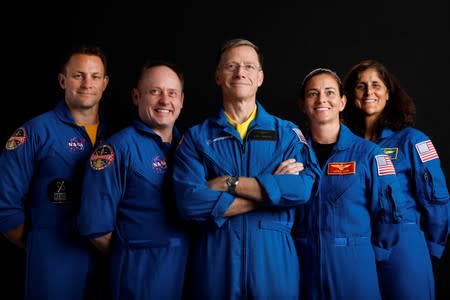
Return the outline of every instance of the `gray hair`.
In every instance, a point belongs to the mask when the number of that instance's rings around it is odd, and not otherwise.
[[[263,56],[258,46],[257,46],[249,40],[241,38],[236,38],[227,41],[223,44],[218,55],[216,60],[217,62],[217,66],[219,66],[222,57],[224,53],[233,48],[241,46],[248,46],[253,48],[256,52],[258,56],[258,60],[260,67],[261,68],[262,68],[263,62]]]

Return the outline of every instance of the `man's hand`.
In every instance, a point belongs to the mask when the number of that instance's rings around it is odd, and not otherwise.
[[[304,170],[304,164],[300,162],[296,162],[296,160],[292,158],[293,159],[289,159],[282,162],[275,171],[274,173],[275,175],[284,174],[293,174],[297,175],[302,171]]]
[[[26,225],[22,224],[17,227],[16,228],[4,233],[5,237],[11,242],[18,247],[22,249],[25,249],[25,226]]]
[[[225,176],[220,176],[212,179],[208,181],[207,182],[208,187],[213,190],[221,192],[225,192],[228,190],[227,179],[230,176],[226,175],[223,175]]]
[[[91,239],[91,241],[98,250],[104,254],[109,254],[111,242],[112,232],[110,232],[106,234],[105,235],[94,238]]]

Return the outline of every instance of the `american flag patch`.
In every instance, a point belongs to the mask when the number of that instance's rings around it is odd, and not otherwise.
[[[433,144],[432,144],[431,140],[429,140],[422,142],[418,143],[415,145],[421,160],[424,163],[431,160],[435,159],[439,157]]]
[[[300,141],[305,144],[308,145],[306,139],[303,134],[299,128],[293,128],[293,130],[296,134]]]
[[[395,169],[393,164],[389,156],[387,155],[378,155],[376,156],[375,156],[377,164],[378,174],[379,176],[388,175],[395,175]]]

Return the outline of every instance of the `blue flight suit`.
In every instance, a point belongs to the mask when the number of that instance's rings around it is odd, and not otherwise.
[[[371,299],[381,299],[377,277],[376,260],[386,260],[399,237],[404,200],[400,190],[393,165],[376,144],[365,140],[353,134],[345,125],[341,124],[338,140],[331,150],[330,156],[322,167],[314,163],[314,168],[320,175],[317,188],[311,200],[298,208],[298,217],[294,232],[300,258],[302,299],[350,300]]]
[[[93,279],[98,251],[79,235],[76,225],[76,216],[79,205],[79,192],[82,175],[82,168],[92,152],[93,146],[85,129],[75,124],[74,120],[65,102],[61,101],[54,109],[30,120],[17,130],[8,140],[0,158],[0,231],[6,232],[26,222],[26,266],[25,299],[60,299],[85,299],[92,291],[89,285],[97,286]],[[98,130],[97,140],[99,140],[104,132],[102,122]]]
[[[172,144],[166,143],[146,124],[136,118],[132,125],[122,130],[109,138],[93,152],[86,170],[83,186],[80,211],[78,220],[80,232],[83,236],[90,238],[113,232],[111,248],[112,299],[181,299],[183,290],[185,270],[188,256],[189,241],[186,227],[178,216],[171,184],[171,167],[173,148],[178,142],[180,134],[174,129]]]
[[[298,128],[292,123],[278,118],[266,112],[258,102],[256,119],[250,123],[246,137],[242,140],[237,131],[227,120],[222,109],[214,116],[191,128],[186,132],[175,154],[174,169],[174,182],[177,204],[182,216],[196,224],[198,230],[193,247],[190,293],[190,299],[299,299],[299,272],[298,259],[291,233],[295,215],[295,206],[306,202],[310,197],[315,177],[314,173],[308,168],[311,159],[306,141]],[[231,217],[223,217],[236,196],[226,192],[219,192],[208,188],[206,181],[224,175],[233,175],[255,177],[266,193],[269,200],[263,203],[261,207],[253,211]],[[299,175],[272,175],[281,162],[292,157],[305,164],[305,170]]]
[[[380,145],[389,156],[394,164],[399,182],[402,190],[406,196],[406,212],[404,220],[405,223],[399,244],[393,249],[390,260],[379,263],[379,279],[383,296],[387,299],[435,299],[434,277],[430,255],[440,258],[444,250],[449,232],[449,195],[444,174],[440,166],[440,162],[437,152],[428,136],[416,129],[410,127],[397,131],[385,128],[376,143]]]

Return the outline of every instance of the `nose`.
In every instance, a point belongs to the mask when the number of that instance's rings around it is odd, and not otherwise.
[[[234,72],[235,75],[242,77],[246,76],[248,72],[246,70],[244,65],[236,65],[236,68]]]
[[[321,92],[318,94],[317,100],[320,102],[325,102],[327,101],[327,97],[325,93]]]
[[[158,100],[160,103],[163,103],[168,101],[168,97],[166,93],[161,93],[161,94]]]
[[[369,95],[373,94],[373,88],[371,86],[367,86],[365,89],[365,95]]]
[[[94,79],[88,76],[85,76],[81,81],[81,87],[86,88],[88,88],[93,85]]]
[[[171,97],[169,97],[167,92],[163,91],[160,96],[158,100],[159,103],[161,104],[165,104],[169,103],[169,98]]]

